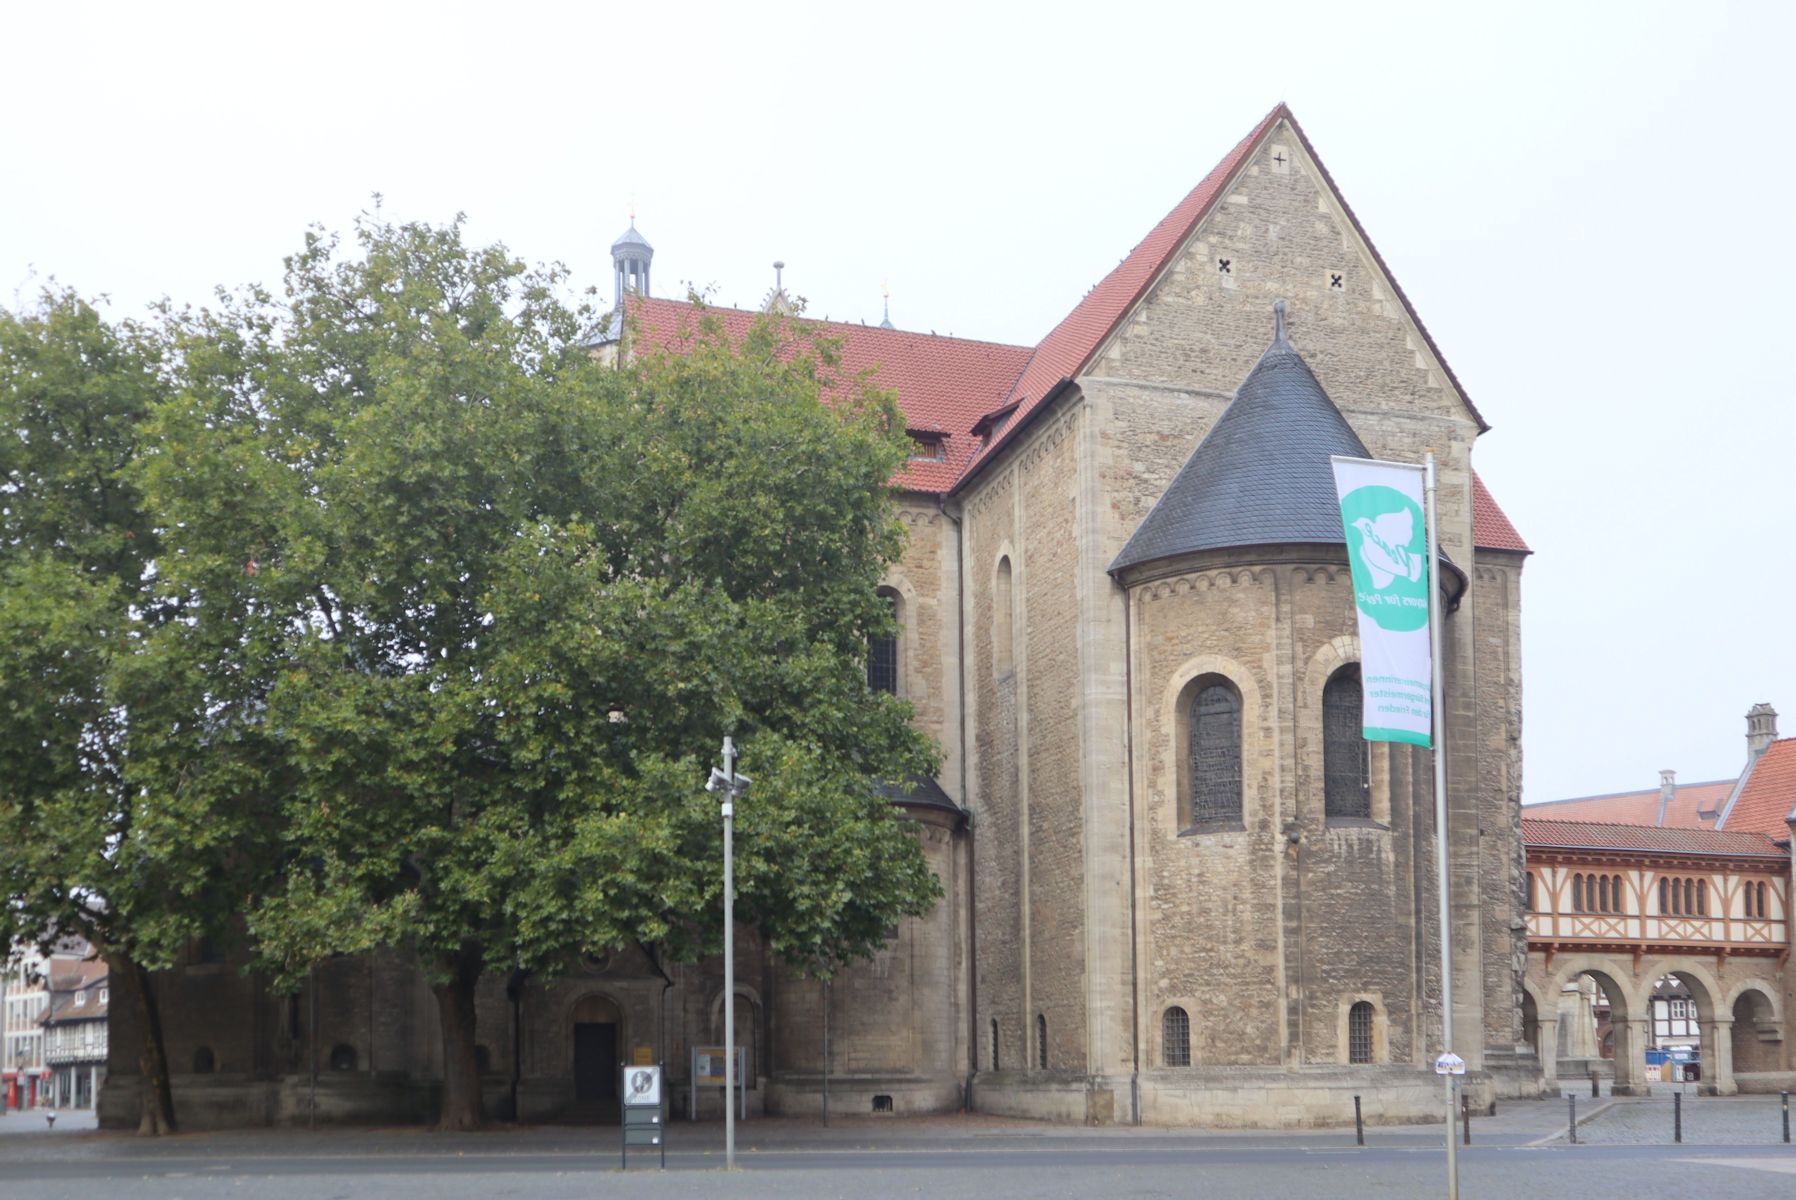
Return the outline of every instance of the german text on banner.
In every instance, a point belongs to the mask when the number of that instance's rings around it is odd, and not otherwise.
[[[1430,594],[1432,567],[1428,561],[1423,503],[1424,473],[1422,466],[1333,456],[1331,460],[1347,546],[1358,621],[1365,739],[1431,745]]]

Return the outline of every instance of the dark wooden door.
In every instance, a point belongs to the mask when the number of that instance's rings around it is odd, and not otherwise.
[[[574,1026],[574,1069],[576,1100],[581,1102],[600,1101],[615,1101],[618,1080],[617,1025],[609,1023],[579,1023]]]

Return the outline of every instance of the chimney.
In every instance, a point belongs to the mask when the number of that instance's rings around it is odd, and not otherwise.
[[[1776,720],[1777,714],[1770,704],[1761,702],[1753,706],[1746,715],[1749,762],[1757,759],[1778,736]]]
[[[1665,769],[1660,772],[1661,784],[1656,825],[1664,827],[1669,805],[1676,793],[1676,770]]]

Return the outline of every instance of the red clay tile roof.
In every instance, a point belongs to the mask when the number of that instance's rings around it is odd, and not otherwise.
[[[968,463],[978,442],[969,432],[980,417],[1000,404],[1028,358],[1030,348],[854,324],[806,321],[828,334],[842,337],[842,369],[849,375],[873,366],[877,386],[896,390],[908,428],[917,431],[940,430],[945,436],[942,460],[913,459],[894,477],[894,486],[926,493],[946,493]],[[700,310],[686,301],[634,297],[629,304],[647,342],[668,347],[694,328]],[[709,306],[704,312],[720,319],[728,336],[737,340],[747,332],[757,312]]]
[[[1008,399],[1020,402],[1019,412],[989,448],[994,452],[1009,439],[1061,380],[1077,377],[1128,313],[1149,290],[1250,158],[1257,144],[1281,118],[1290,125],[1398,297],[1483,431],[1488,428],[1435,344],[1288,107],[1281,103],[1265,116],[1247,136],[1091,291],[1059,325],[1041,342]],[[987,454],[975,459],[966,474],[973,474]]]
[[[942,430],[948,435],[942,460],[913,460],[893,479],[896,486],[919,492],[946,493],[964,484],[987,457],[972,431],[981,417],[1012,406],[988,452],[1006,443],[1062,380],[1076,376],[1169,264],[1272,127],[1282,118],[1292,127],[1460,395],[1466,394],[1287,107],[1280,103],[1034,348],[923,334],[853,324],[816,322],[830,333],[844,336],[844,367],[853,372],[876,364],[878,384],[896,390],[909,428]],[[1474,473],[1473,488],[1473,544],[1485,548],[1526,552],[1530,550]],[[634,297],[630,303],[650,340],[669,345],[692,323],[697,310],[684,301]],[[733,339],[743,336],[755,315],[751,311],[711,307]],[[1465,400],[1481,430],[1488,427],[1469,399]]]
[[[1475,470],[1472,474],[1473,545],[1483,548],[1531,553],[1530,549],[1491,495]]]
[[[1699,812],[1717,814],[1735,785],[1735,779],[1676,785],[1662,824],[1658,818],[1660,791],[1656,789],[1582,797],[1525,805],[1524,819],[1609,823],[1689,829],[1712,829],[1716,817],[1700,818]]]
[[[1110,273],[1094,287],[1037,347],[1005,402],[1019,402],[1019,410],[991,446],[992,452],[1005,443],[1062,379],[1078,376],[1099,347],[1155,281],[1250,156],[1259,139],[1288,111],[1282,103],[1268,114]]]
[[[1759,833],[1781,841],[1791,837],[1787,819],[1796,806],[1796,738],[1786,738],[1772,742],[1754,764],[1737,800],[1725,817],[1725,828],[1728,832]]]
[[[1789,851],[1762,833],[1663,828],[1582,821],[1536,820],[1522,819],[1523,842],[1526,847],[1601,850],[1625,850],[1723,857],[1757,857],[1789,859]]]

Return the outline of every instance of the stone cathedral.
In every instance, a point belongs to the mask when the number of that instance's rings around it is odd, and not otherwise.
[[[1300,1125],[1350,1121],[1355,1093],[1373,1120],[1438,1117],[1441,1034],[1432,760],[1426,750],[1362,740],[1354,602],[1328,462],[1331,453],[1439,464],[1444,645],[1455,1044],[1475,1103],[1541,1091],[1542,1072],[1522,1021],[1524,861],[1520,825],[1520,577],[1528,549],[1473,470],[1473,446],[1487,425],[1289,111],[1282,104],[1256,125],[1037,346],[1014,346],[860,325],[839,325],[847,368],[871,367],[899,396],[915,448],[896,482],[910,543],[885,583],[901,632],[869,653],[869,683],[904,697],[945,754],[941,776],[892,793],[944,885],[943,901],[826,989],[771,960],[749,930],[738,933],[737,1039],[746,1047],[749,1112],[815,1112],[826,1082],[833,1112],[981,1111],[1093,1123]],[[403,961],[377,956],[331,960],[299,997],[276,996],[235,966],[201,955],[158,980],[178,1112],[189,1125],[430,1115],[441,1052],[429,993]],[[612,1116],[619,1062],[664,1060],[682,1113],[692,1049],[723,1042],[720,965],[659,963],[632,949],[578,964],[553,982],[492,977],[482,983],[479,1050],[489,1114],[534,1120]],[[690,305],[651,296],[649,243],[632,227],[613,247],[620,295],[648,337],[692,320]],[[103,1120],[135,1120],[137,1033],[117,1019]],[[719,1112],[719,1093],[697,1091],[700,1114]],[[739,331],[753,313],[711,309]]]

